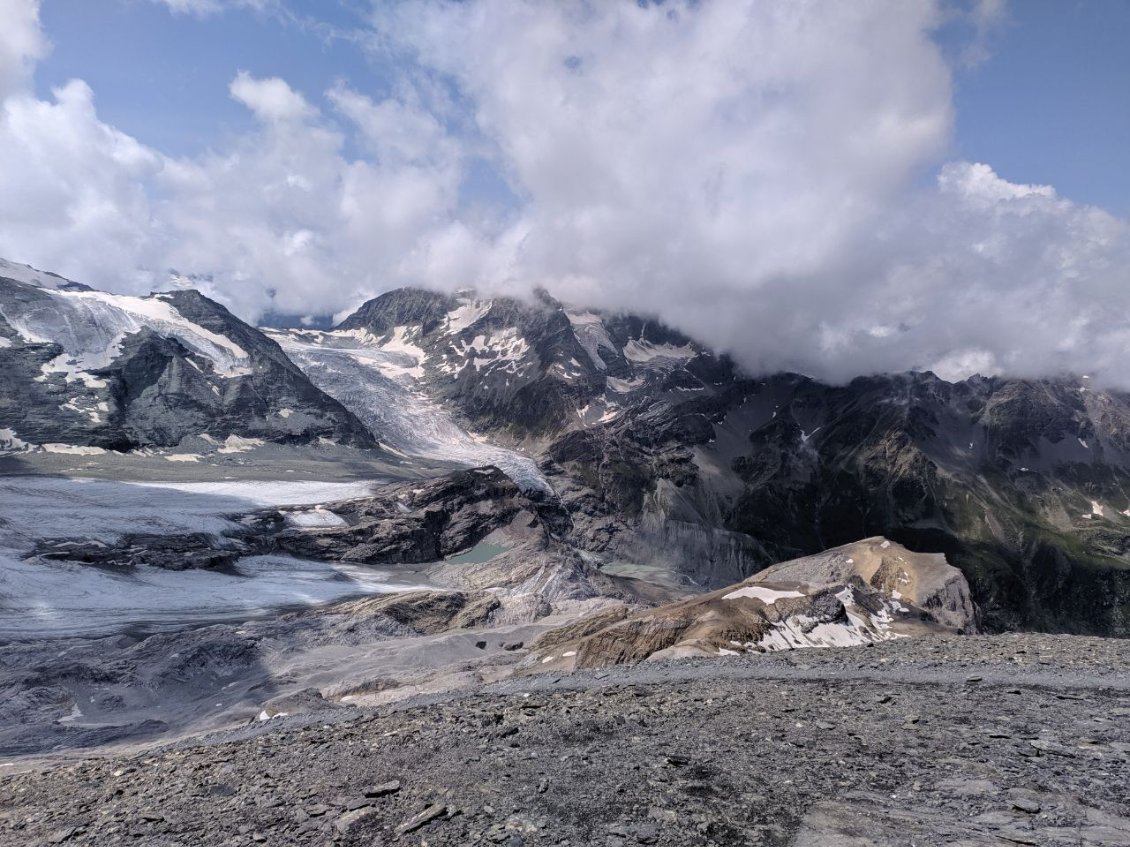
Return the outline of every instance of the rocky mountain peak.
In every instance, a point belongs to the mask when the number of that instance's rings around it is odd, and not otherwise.
[[[317,389],[276,343],[196,291],[185,290],[142,297],[112,294],[76,285],[55,276],[5,263],[0,274],[0,428],[10,434],[9,442],[34,445],[57,444],[118,450],[173,446],[186,438],[208,436],[222,440],[231,436],[290,442],[315,441],[320,438],[367,446],[376,444],[367,429],[340,403]]]

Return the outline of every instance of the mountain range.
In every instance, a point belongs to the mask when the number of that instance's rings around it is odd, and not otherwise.
[[[598,569],[706,591],[743,581],[769,565],[880,535],[916,553],[941,553],[966,576],[984,626],[1130,636],[1130,394],[1091,386],[1085,376],[1029,380],[979,376],[953,383],[926,372],[868,376],[834,386],[797,374],[748,374],[726,356],[650,317],[574,308],[540,292],[528,300],[400,289],[374,298],[332,329],[256,329],[194,290],[135,297],[106,294],[21,265],[0,264],[0,447],[27,454],[43,449],[170,450],[231,439],[296,446],[324,444],[467,466],[496,465],[534,499],[549,503],[564,516],[559,531]]]

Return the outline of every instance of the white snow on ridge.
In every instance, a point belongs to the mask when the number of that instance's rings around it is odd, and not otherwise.
[[[475,324],[490,311],[492,304],[490,300],[485,301],[467,301],[447,314],[443,330],[445,334],[451,335],[459,333]]]
[[[52,372],[63,372],[68,380],[92,380],[87,372],[108,366],[120,353],[120,345],[126,336],[148,328],[165,337],[175,337],[190,349],[211,361],[217,373],[227,377],[241,376],[251,373],[248,354],[231,340],[187,320],[161,295],[142,297],[116,295],[98,291],[75,291],[43,290],[51,298],[51,304],[31,308],[19,314],[10,314],[0,309],[5,319],[25,341],[36,343],[55,342],[66,352],[51,363]]]
[[[9,279],[47,289],[55,289],[62,285],[72,282],[59,276],[41,271],[25,264],[14,263],[4,259],[0,259],[0,276]]]

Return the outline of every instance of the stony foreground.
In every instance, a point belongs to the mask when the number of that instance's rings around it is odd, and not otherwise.
[[[297,716],[145,753],[50,764],[14,761],[0,782],[0,843],[130,845],[450,844],[693,845],[1130,845],[1130,643],[1097,639],[1025,635],[910,639],[867,647],[680,662],[572,675],[516,678],[480,691],[347,717]]]

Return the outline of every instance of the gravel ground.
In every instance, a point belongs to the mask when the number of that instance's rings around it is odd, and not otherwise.
[[[58,762],[17,761],[0,780],[0,844],[313,845],[731,845],[1130,845],[1130,642],[1043,635],[907,639],[868,647],[645,665],[569,675],[514,678],[473,691],[411,701],[369,712],[284,718],[159,749]]]

